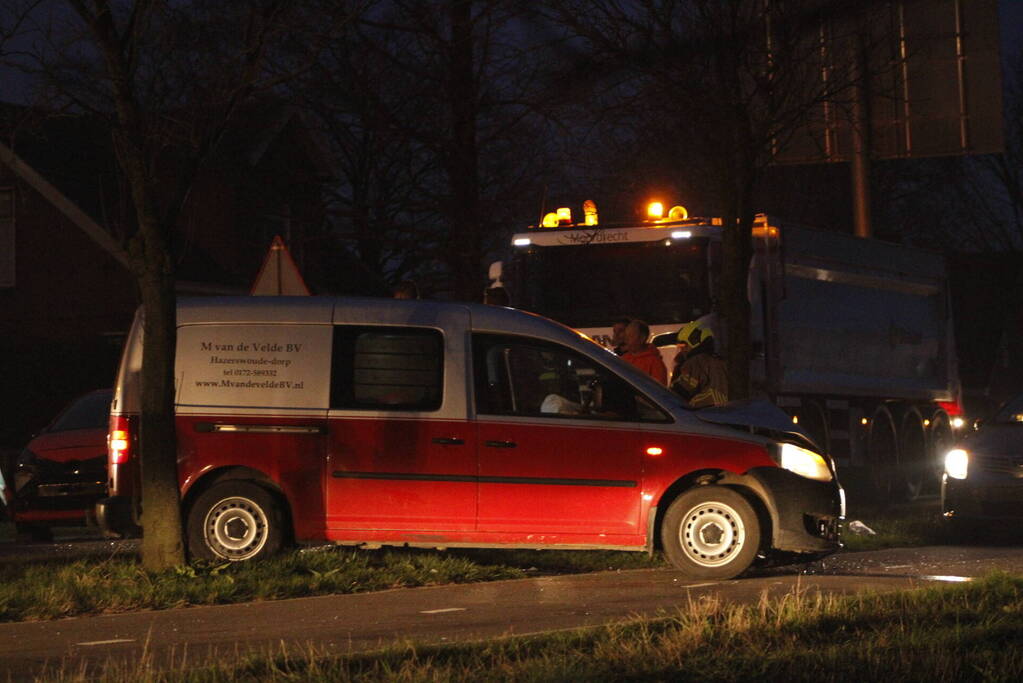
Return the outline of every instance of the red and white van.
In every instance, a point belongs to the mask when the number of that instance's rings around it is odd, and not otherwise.
[[[189,552],[193,557],[243,560],[264,556],[293,541],[431,547],[479,547],[647,550],[662,546],[673,563],[692,577],[732,577],[777,551],[814,558],[835,550],[845,502],[831,462],[801,439],[781,413],[747,419],[758,410],[776,410],[767,404],[695,412],[685,409],[673,393],[581,334],[545,318],[496,306],[386,299],[247,297],[181,301],[177,312],[176,407],[179,477]],[[110,493],[96,508],[101,525],[109,532],[129,533],[139,506],[135,442],[142,335],[140,313],[129,336],[117,378],[111,416]]]

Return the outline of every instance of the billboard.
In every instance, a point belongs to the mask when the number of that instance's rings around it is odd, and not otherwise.
[[[858,108],[852,87],[843,102],[833,98],[816,105],[801,128],[785,142],[779,141],[778,163],[809,163],[847,161],[852,157],[855,143],[853,133],[857,110],[869,124],[868,137],[871,158],[884,159],[1001,152],[1003,147],[1003,112],[997,0],[893,0],[873,3],[862,14],[826,17],[820,25],[821,49],[820,79],[826,79],[837,74],[862,73]]]

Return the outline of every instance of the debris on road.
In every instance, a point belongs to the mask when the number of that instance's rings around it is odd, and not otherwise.
[[[871,536],[876,535],[876,532],[859,520],[855,520],[847,523],[846,529],[850,532],[857,535],[864,535]]]

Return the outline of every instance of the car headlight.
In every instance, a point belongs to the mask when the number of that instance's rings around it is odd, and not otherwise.
[[[38,456],[34,452],[27,448],[23,448],[19,454],[16,461],[16,468],[34,466],[38,460]]]
[[[968,473],[969,455],[967,451],[957,448],[949,451],[945,457],[945,471],[949,477],[956,479],[965,479]]]
[[[779,465],[783,468],[801,476],[820,481],[831,481],[833,477],[831,470],[825,458],[817,453],[790,443],[781,443]]]
[[[26,448],[22,450],[18,457],[15,470],[12,475],[12,481],[15,491],[19,492],[27,486],[32,481],[37,477],[37,471],[38,457],[33,452]]]

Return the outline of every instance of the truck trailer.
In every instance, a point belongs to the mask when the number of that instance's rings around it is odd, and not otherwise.
[[[911,499],[938,488],[943,456],[963,422],[945,257],[935,252],[791,224],[759,213],[752,227],[754,247],[748,278],[753,349],[751,360],[752,395],[769,398],[810,434],[836,461],[844,480],[885,499]],[[721,271],[722,220],[688,217],[682,206],[633,222],[600,224],[593,203],[588,201],[585,221],[574,223],[568,208],[548,215],[541,223],[513,236],[510,260],[491,266],[491,281],[509,292],[511,305],[558,320],[609,346],[613,321],[624,318],[640,318],[650,326],[652,338],[660,345],[687,322],[700,318],[714,328],[719,351],[724,343],[715,294]],[[675,354],[674,343],[661,347],[669,371]]]

